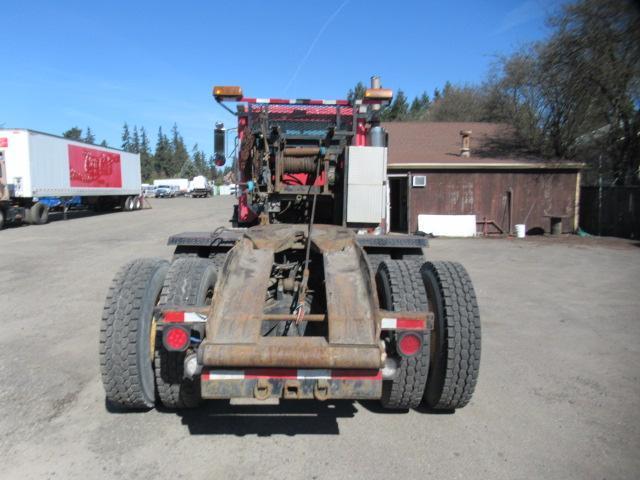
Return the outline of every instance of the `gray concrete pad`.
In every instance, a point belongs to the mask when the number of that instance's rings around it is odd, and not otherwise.
[[[229,406],[228,402],[211,402],[196,411],[177,413],[153,410],[145,413],[112,413],[106,410],[98,363],[99,319],[108,285],[121,264],[140,256],[170,257],[172,249],[164,244],[171,233],[228,225],[233,198],[194,199],[152,199],[152,210],[89,216],[37,226],[13,228],[0,231],[0,478],[270,478],[439,478],[608,478],[637,478],[640,474],[640,248],[632,242],[600,241],[596,239],[528,240],[480,239],[431,241],[430,257],[464,262],[476,284],[483,324],[483,346],[479,383],[472,403],[454,414],[398,413],[381,410],[376,403],[342,402],[290,402],[275,406]]]

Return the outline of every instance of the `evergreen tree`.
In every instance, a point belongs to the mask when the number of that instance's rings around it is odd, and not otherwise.
[[[381,116],[383,121],[402,121],[407,119],[409,110],[409,105],[406,96],[402,90],[398,90],[397,94],[391,105],[383,111]]]
[[[184,178],[191,179],[198,174],[193,161],[189,158],[187,158],[181,168],[178,174],[179,178]]]
[[[348,90],[347,99],[350,103],[352,103],[357,99],[362,99],[366,90],[366,89],[365,85],[361,82],[358,82],[353,89]]]
[[[74,140],[82,140],[82,129],[81,129],[76,126],[68,130],[63,133],[63,137]]]
[[[156,176],[163,177],[170,177],[172,172],[171,169],[172,157],[173,159],[171,144],[168,138],[162,131],[162,127],[159,127],[157,141],[154,155],[153,156],[153,169]]]
[[[192,150],[193,165],[194,165],[196,171],[196,175],[203,175],[210,179],[210,170],[206,160],[206,156],[204,152],[200,151],[197,144],[195,144]]]
[[[129,152],[131,147],[131,141],[129,129],[128,125],[125,121],[123,128],[122,137],[121,135],[122,142],[121,146],[122,150]]]
[[[189,155],[183,140],[178,130],[177,123],[172,128],[172,137],[170,146],[171,148],[171,158],[169,171],[174,175],[179,174],[182,168],[189,159]]]
[[[434,89],[433,100],[435,102],[441,99],[442,95],[439,89],[437,87]]]
[[[83,141],[90,144],[95,144],[95,137],[93,133],[90,128],[91,127],[87,127],[85,137],[84,135]]]
[[[424,91],[420,96],[416,96],[412,102],[409,111],[408,117],[413,120],[425,120],[429,111],[431,104],[428,94]]]
[[[99,145],[103,147],[108,147],[108,144],[106,140],[104,138],[100,143]]]
[[[137,126],[134,125],[133,134],[131,142],[131,151],[134,153],[140,153],[140,139]]]
[[[152,157],[150,153],[149,144],[148,138],[144,127],[141,127],[140,132],[140,137],[139,150],[141,166],[141,173],[142,177],[145,182],[149,182],[153,179],[154,173],[154,166],[152,161]]]

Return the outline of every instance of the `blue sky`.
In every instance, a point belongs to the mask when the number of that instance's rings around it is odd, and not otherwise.
[[[111,146],[119,146],[122,122],[146,126],[154,146],[159,125],[168,131],[175,121],[190,148],[196,142],[209,154],[213,148],[211,131],[217,119],[232,127],[234,119],[217,106],[210,95],[213,84],[242,85],[246,96],[272,97],[345,98],[347,90],[360,80],[366,82],[373,73],[381,76],[384,87],[403,90],[411,97],[425,90],[430,94],[446,82],[469,83],[481,81],[497,55],[509,53],[525,43],[543,38],[548,32],[544,18],[558,8],[559,0],[366,1],[362,0],[286,1],[245,1],[237,2],[203,1],[164,2],[84,1],[47,1],[3,2],[0,47],[3,68],[0,74],[0,126],[29,128],[57,134],[73,126],[91,127],[99,141],[105,138]]]

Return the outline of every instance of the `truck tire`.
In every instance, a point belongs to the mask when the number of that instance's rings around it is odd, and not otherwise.
[[[427,296],[420,272],[420,263],[401,260],[386,259],[380,263],[376,277],[379,299],[382,308],[391,311],[419,312],[428,311]],[[383,381],[382,405],[386,408],[405,409],[418,407],[422,400],[426,384],[429,367],[430,351],[430,333],[427,329],[422,335],[422,348],[415,356],[405,357],[398,354],[397,358],[398,365],[395,379]]]
[[[196,247],[179,245],[175,248],[172,260],[173,261],[179,258],[200,258],[206,260],[214,264],[217,270],[221,271],[226,260],[227,255],[227,251],[221,251],[211,252],[207,250],[204,250],[200,247]]]
[[[421,269],[425,287],[434,316],[434,328],[432,338],[431,364],[423,402],[429,408],[441,410],[451,410],[464,407],[472,397],[477,381],[479,370],[481,347],[481,327],[478,307],[475,292],[470,278],[466,270],[459,262],[426,262]]]
[[[48,223],[49,207],[41,202],[37,202],[31,206],[27,215],[30,224],[39,225]]]
[[[108,292],[101,321],[99,352],[102,378],[108,403],[123,409],[151,409],[155,403],[155,390],[153,364],[154,353],[151,338],[155,333],[153,310],[160,298],[164,281],[169,265],[165,260],[154,258],[146,258],[132,261],[120,269],[113,281]]]
[[[142,207],[142,202],[140,196],[134,196],[132,202],[132,209],[135,210],[140,210]]]
[[[214,264],[207,259],[192,257],[182,257],[173,261],[166,276],[161,300],[161,304],[167,304],[179,306],[210,306],[217,278],[217,270]],[[168,352],[162,345],[160,337],[158,340],[154,365],[158,395],[163,405],[168,408],[192,408],[198,406],[201,400],[199,378],[193,380],[183,378],[184,362],[187,352]]]
[[[371,272],[375,275],[377,272],[380,265],[383,261],[391,259],[391,254],[367,253],[366,257],[370,267]]]
[[[0,209],[0,229],[1,231],[4,227],[5,221],[5,214],[3,209],[1,207]]]

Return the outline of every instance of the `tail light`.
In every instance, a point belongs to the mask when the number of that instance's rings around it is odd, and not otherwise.
[[[422,340],[418,334],[411,332],[405,333],[401,336],[399,338],[397,342],[397,348],[400,354],[404,356],[412,356],[417,354],[420,350],[422,346]]]
[[[183,326],[171,325],[172,326],[165,327],[163,333],[163,346],[169,351],[186,351],[190,344],[190,331]]]

